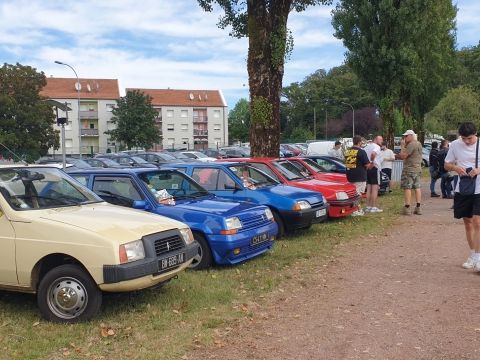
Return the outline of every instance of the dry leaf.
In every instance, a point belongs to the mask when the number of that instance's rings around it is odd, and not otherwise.
[[[109,335],[107,336],[111,336],[115,335],[115,331],[112,329],[108,329],[107,334]]]
[[[41,323],[38,321],[36,322],[35,322],[31,325],[34,327],[39,325]]]
[[[173,311],[172,309],[173,313],[177,314],[181,314],[180,313],[179,311],[174,309]]]

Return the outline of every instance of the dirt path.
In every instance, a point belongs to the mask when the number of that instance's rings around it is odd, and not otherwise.
[[[462,221],[452,219],[451,200],[428,198],[424,199],[424,215],[401,217],[395,226],[374,237],[366,237],[343,246],[346,255],[338,257],[326,267],[319,266],[317,279],[306,287],[295,283],[273,295],[270,302],[261,302],[250,319],[220,331],[214,347],[192,351],[188,359],[371,359],[480,359],[480,275],[460,267],[468,254]]]

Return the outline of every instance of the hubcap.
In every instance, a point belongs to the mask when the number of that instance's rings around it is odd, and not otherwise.
[[[62,278],[56,280],[50,287],[48,293],[48,305],[51,311],[57,316],[63,319],[71,319],[77,317],[82,314],[86,307],[88,302],[88,297],[87,292],[83,284],[76,279],[72,278]]]

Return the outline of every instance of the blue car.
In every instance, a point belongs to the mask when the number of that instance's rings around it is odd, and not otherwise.
[[[327,203],[324,196],[320,193],[280,184],[275,180],[263,172],[245,163],[224,162],[220,163],[209,163],[173,164],[169,166],[182,170],[205,188],[216,195],[237,201],[247,201],[266,205],[271,209],[278,226],[278,238],[286,232],[303,228],[309,228],[313,223],[317,223],[327,219]]]
[[[278,229],[272,213],[268,207],[240,201],[217,198],[183,173],[173,169],[97,169],[73,172],[69,174],[109,203],[148,211],[184,222],[190,227],[200,247],[191,267],[197,269],[203,269],[214,264],[236,264],[260,255],[272,248]]]

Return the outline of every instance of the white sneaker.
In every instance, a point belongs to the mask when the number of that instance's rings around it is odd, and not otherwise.
[[[473,270],[475,272],[480,272],[480,259],[477,258],[476,260],[472,260],[474,261]]]
[[[376,207],[372,207],[370,210],[371,213],[379,213],[383,212],[383,209],[378,208]]]
[[[465,269],[473,269],[478,262],[476,263],[472,256],[469,256],[466,262],[463,263],[462,266]]]
[[[364,211],[365,213],[372,212],[370,211],[374,208],[370,207],[366,207]]]
[[[361,209],[360,209],[356,211],[351,214],[351,216],[364,216],[364,211]]]

